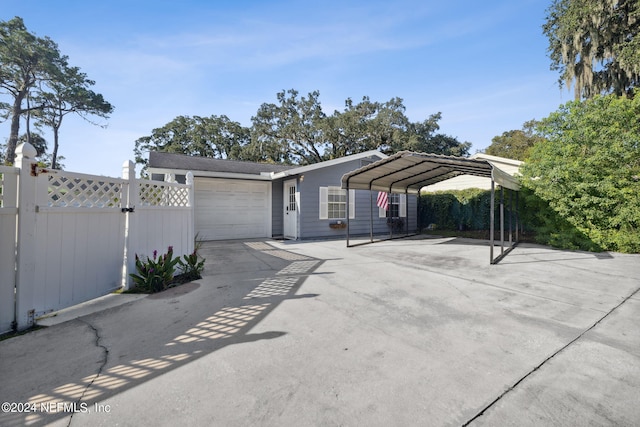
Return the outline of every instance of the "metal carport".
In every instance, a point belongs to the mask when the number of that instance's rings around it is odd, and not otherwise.
[[[346,174],[342,178],[342,188],[347,190],[354,189],[419,195],[422,187],[465,174],[491,178],[490,239],[490,263],[495,264],[514,248],[518,241],[518,214],[517,210],[519,185],[516,179],[485,160],[471,159],[460,157],[402,151],[386,158],[367,165]],[[494,258],[494,233],[495,187],[496,183],[501,186],[500,213],[501,251],[500,255]],[[504,188],[510,189],[509,204],[509,247],[504,249]],[[515,225],[515,241],[512,240],[513,191],[516,196]],[[350,247],[349,215],[347,215],[347,246]],[[373,243],[373,222],[371,219],[371,230],[369,243]]]

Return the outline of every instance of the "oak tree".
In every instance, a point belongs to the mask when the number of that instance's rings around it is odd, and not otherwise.
[[[492,144],[486,148],[485,153],[490,155],[497,156],[524,161],[526,158],[531,147],[544,140],[544,137],[537,132],[536,128],[540,123],[534,120],[524,122],[522,130],[512,130],[503,132],[501,135],[492,138]]]
[[[542,30],[549,40],[548,54],[551,60],[551,69],[560,71],[559,85],[574,86],[575,99],[587,99],[599,94],[611,93],[633,95],[632,89],[638,85],[640,74],[640,41],[637,36],[640,29],[640,3],[636,0],[554,0],[547,10],[547,18]]]
[[[138,138],[135,142],[134,154],[136,162],[143,165],[143,174],[147,167],[146,153],[150,151],[158,151],[197,156],[216,158],[222,158],[238,160],[253,160],[246,157],[245,148],[249,143],[249,129],[231,120],[226,116],[217,116],[213,115],[209,117],[201,117],[179,116],[163,126],[152,130],[151,135]]]

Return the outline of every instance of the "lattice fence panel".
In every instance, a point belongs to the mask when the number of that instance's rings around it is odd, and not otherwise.
[[[9,207],[15,207],[17,186],[17,178],[18,172],[12,168],[0,165],[0,208]]]
[[[68,177],[56,174],[48,176],[48,190],[49,206],[56,207],[80,207],[103,208],[116,208],[121,207],[122,195],[122,183],[98,179],[75,177]]]
[[[189,188],[180,184],[174,184],[162,182],[141,182],[139,188],[139,200],[142,206],[160,206],[183,207],[189,206]]]

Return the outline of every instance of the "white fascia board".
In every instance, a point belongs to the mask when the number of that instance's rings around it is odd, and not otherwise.
[[[513,190],[520,191],[520,186],[518,180],[509,174],[499,169],[494,167],[492,170],[492,179],[501,186]]]
[[[301,174],[311,171],[359,159],[373,156],[377,156],[381,159],[389,157],[377,150],[370,150],[368,151],[334,159],[299,167],[280,172],[273,172],[270,174],[273,179],[283,178],[289,176]]]
[[[482,153],[477,153],[470,156],[471,159],[475,159],[486,160],[490,162],[494,162],[508,164],[516,166],[521,166],[524,162],[518,160],[507,158],[496,156],[489,155]]]
[[[258,180],[256,181],[271,181],[272,179],[270,175],[260,174],[262,175],[236,173],[203,171],[190,171],[196,177],[226,178],[231,179]],[[148,168],[148,174],[165,174],[184,175],[190,170],[157,168]]]

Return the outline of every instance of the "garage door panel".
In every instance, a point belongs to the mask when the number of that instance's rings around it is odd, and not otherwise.
[[[214,240],[263,237],[270,237],[271,233],[269,195],[269,183],[252,181],[198,178],[195,181],[195,224],[198,237],[204,240]]]
[[[239,225],[217,224],[202,230],[198,236],[204,240],[222,240],[244,238],[264,237],[267,231],[264,227],[254,226],[246,225],[248,226]]]

